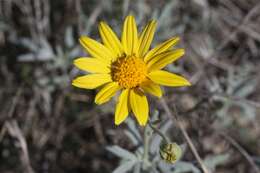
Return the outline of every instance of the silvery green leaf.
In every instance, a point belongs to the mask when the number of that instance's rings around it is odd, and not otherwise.
[[[38,62],[39,60],[42,61],[52,60],[55,56],[52,51],[53,50],[42,48],[44,49],[40,49],[38,52],[37,57],[36,55]]]
[[[81,35],[89,35],[90,32],[91,34],[92,29],[93,21],[90,20],[90,17],[86,16],[83,12],[82,14],[82,18],[84,22],[85,20],[85,28],[82,34],[81,32]]]
[[[149,13],[149,8],[145,2],[143,1],[145,0],[140,0],[138,1],[137,2],[138,15],[138,19],[137,23],[138,22],[137,24],[140,24],[143,19],[144,19],[145,15],[145,14]]]
[[[17,60],[23,62],[38,61],[48,61],[53,59],[54,57],[53,52],[51,52],[48,50],[44,49],[40,49],[37,53],[31,53],[19,55],[17,58],[19,59]]]
[[[185,153],[187,149],[187,145],[188,144],[184,143],[180,145],[181,149],[182,149],[183,153]]]
[[[139,141],[140,142],[136,137],[134,134],[127,130],[124,130],[124,132],[126,135],[132,142],[135,146],[138,145]]]
[[[6,31],[10,29],[10,26],[4,22],[2,21],[0,21],[0,31]]]
[[[53,82],[57,85],[61,84],[61,86],[65,86],[64,87],[68,85],[69,84],[69,80],[68,76],[64,75],[63,76],[57,77],[53,79]]]
[[[160,170],[162,170],[163,173],[166,173],[171,172],[172,168],[173,170],[173,165],[167,163],[161,160],[162,161],[158,161],[157,163]]]
[[[55,55],[50,45],[47,40],[43,38],[39,38],[39,45],[35,45],[35,43],[30,40],[26,39],[22,39],[21,42],[21,44],[25,45],[27,48],[31,50],[31,52],[26,54],[20,55],[16,58],[18,58],[18,61],[28,62],[29,61],[45,61],[52,60],[55,56]]]
[[[156,19],[158,19],[159,14],[159,10],[157,9],[155,9],[152,11],[151,18]]]
[[[113,5],[112,1],[103,0],[101,1],[102,7],[103,8],[105,8],[103,9],[109,11],[113,10]]]
[[[68,48],[74,47],[72,46],[75,44],[73,38],[73,32],[72,27],[67,27],[65,34],[65,43]]]
[[[192,164],[188,162],[179,161],[179,163],[178,161],[175,165],[174,163],[174,169],[173,173],[184,173],[188,172],[197,173],[201,173],[201,171],[196,167]]]
[[[210,156],[206,157],[206,160],[205,158],[204,162],[206,166],[207,167],[213,171],[215,170],[217,166],[223,164],[228,161],[228,160],[230,156],[228,153],[227,154],[223,154],[215,156]]]
[[[46,77],[42,77],[37,79],[39,85],[42,86],[47,86],[50,80],[50,79]]]
[[[161,161],[161,158],[159,153],[159,151],[157,155],[157,152],[152,159],[152,163],[153,165],[156,164],[157,166],[157,163]]]
[[[133,167],[137,162],[138,161],[128,161],[124,162],[117,167],[113,172],[114,173],[125,173],[131,170]]]
[[[125,1],[121,1],[123,2],[122,5],[123,12],[123,16],[126,16],[128,12],[129,6],[130,2],[129,4],[130,0],[123,0]]]
[[[142,160],[143,159],[143,155],[144,149],[142,145],[140,146],[139,146],[135,152],[137,159]]]
[[[31,51],[37,51],[38,47],[31,39],[23,38],[22,37],[19,41],[19,43],[26,47],[27,48]]]
[[[176,6],[177,1],[171,1],[171,2],[166,4],[164,8],[163,7],[162,12],[159,18],[158,19],[158,31],[160,26],[160,28],[162,28],[170,24],[171,24],[172,18],[169,16],[173,16],[171,15],[172,11],[172,8],[173,10],[174,6]]]
[[[139,162],[140,163],[136,163],[134,166],[133,173],[140,173],[141,169],[141,163]]]
[[[110,147],[106,147],[106,149],[115,155],[123,159],[130,160],[135,160],[136,162],[137,158],[133,153],[132,153],[127,150],[122,148],[118,146],[108,146]]]
[[[253,92],[254,92],[257,82],[257,80],[244,80],[238,88],[238,90],[237,88],[234,92],[234,96],[235,95],[238,97],[244,98],[251,94]]]
[[[150,118],[150,121],[153,122],[159,120],[159,114],[158,110],[155,109],[154,112]]]
[[[79,46],[75,47],[71,50],[70,51],[68,55],[68,58],[74,59],[75,57],[79,57],[81,52],[81,50]]]
[[[57,53],[58,56],[63,57],[64,53],[63,49],[62,49],[61,45],[56,45],[55,49]]]
[[[244,121],[253,120],[256,118],[256,109],[255,107],[243,102],[242,102],[239,104],[243,109],[244,114],[241,114],[244,116],[240,118],[242,119],[243,118],[246,120]]]
[[[136,124],[132,118],[127,118],[126,121],[128,127],[130,132],[134,134],[138,140],[142,140],[142,138],[139,131],[138,132],[138,127],[137,129]]]
[[[27,53],[29,54],[24,54],[20,55],[17,57],[18,61],[25,62],[35,61],[35,55],[32,53]]]

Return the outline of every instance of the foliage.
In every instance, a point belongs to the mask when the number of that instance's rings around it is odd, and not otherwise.
[[[260,36],[259,27],[260,13],[259,0],[232,0],[228,1],[194,0],[175,1],[167,0],[160,1],[156,0],[97,0],[79,0],[75,1],[67,0],[5,0],[0,2],[0,107],[0,172],[113,172],[141,172],[145,170],[152,172],[192,172],[197,173],[201,172],[200,168],[177,127],[168,120],[163,107],[151,97],[151,112],[157,115],[160,123],[156,125],[171,141],[181,145],[183,152],[181,159],[174,164],[168,164],[160,159],[159,150],[162,138],[149,128],[149,159],[144,169],[143,164],[143,129],[136,126],[136,122],[129,117],[126,124],[115,127],[113,123],[113,102],[97,107],[94,103],[95,91],[84,91],[71,86],[71,80],[80,73],[72,64],[73,60],[77,57],[86,56],[81,50],[78,42],[79,35],[87,35],[99,39],[97,28],[98,22],[103,20],[109,23],[119,35],[123,18],[130,13],[136,17],[138,26],[142,26],[152,18],[159,21],[156,36],[153,45],[157,44],[174,35],[178,35],[182,38],[180,47],[186,48],[185,58],[169,66],[167,70],[182,74],[192,82],[192,88],[178,88],[172,89],[164,88],[164,98],[171,108],[175,103],[187,131],[208,168],[215,172],[250,172],[259,165],[260,146],[259,111],[260,106],[259,81],[259,48]],[[219,134],[223,134],[234,140],[236,145]],[[247,157],[241,153],[248,153]]]

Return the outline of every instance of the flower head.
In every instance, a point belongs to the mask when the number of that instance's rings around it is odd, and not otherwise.
[[[125,18],[121,40],[121,42],[111,28],[106,23],[101,22],[99,26],[99,30],[103,44],[100,43],[86,36],[80,37],[80,43],[92,57],[82,57],[75,60],[74,63],[79,69],[92,73],[76,78],[71,84],[79,88],[94,89],[98,87],[103,86],[96,96],[94,101],[98,104],[102,104],[108,101],[119,91],[122,91],[118,99],[115,111],[115,124],[119,125],[121,123],[126,119],[130,111],[132,111],[140,125],[144,125],[147,123],[149,111],[148,102],[145,93],[148,93],[158,97],[162,96],[160,85],[176,87],[191,85],[184,77],[162,70],[166,65],[171,63],[181,57],[184,53],[184,49],[171,49],[179,41],[179,37],[174,37],[160,44],[153,49],[149,50],[155,31],[156,25],[156,21],[152,20],[147,25],[139,35],[138,35],[136,23],[134,17],[130,15]]]

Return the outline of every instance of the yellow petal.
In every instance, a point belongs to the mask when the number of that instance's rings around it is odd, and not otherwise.
[[[147,92],[155,96],[160,98],[162,95],[162,91],[159,85],[155,83],[150,80],[148,80],[144,82],[141,84],[142,91],[143,89],[145,93],[146,92]]]
[[[116,55],[112,52],[106,47],[100,43],[86,36],[81,36],[79,41],[80,41],[81,44],[87,51],[92,57],[99,59],[102,61],[109,63],[113,60],[111,59],[115,59]]]
[[[77,77],[74,81],[73,79],[72,85],[80,88],[91,89],[93,89],[98,87],[104,84],[112,81],[111,78],[110,74],[90,74],[88,75],[84,75],[86,76]]]
[[[163,68],[167,65],[171,63],[179,58],[184,55],[184,49],[178,49],[176,50],[166,51],[151,58],[147,65],[149,71],[155,70],[159,70]]]
[[[90,58],[82,57],[80,58],[79,58],[75,60],[74,61],[74,65],[78,68],[85,71],[93,73],[109,73],[110,71],[109,65],[106,65],[106,63],[104,63],[98,59],[96,58]]]
[[[148,102],[146,96],[140,92],[139,92],[136,90],[130,90],[130,96],[129,101],[130,99],[130,105],[132,110],[134,114],[137,119],[138,123],[142,126],[146,125],[148,118],[148,111],[149,113]]]
[[[142,32],[140,36],[139,42],[139,46],[138,50],[139,52],[139,56],[142,57],[146,54],[149,49],[154,36],[156,25],[156,21],[152,20],[153,21],[149,22]]]
[[[111,28],[104,22],[100,22],[99,29],[100,34],[103,42],[105,46],[109,48],[112,51],[118,56],[121,56],[123,52],[123,49],[121,44],[118,38]]]
[[[189,86],[191,85],[189,81],[182,77],[178,75],[165,71],[161,70],[156,70],[158,71],[153,71],[148,74],[148,77],[154,82],[162,85],[175,87],[184,86]]]
[[[105,84],[107,85],[103,87],[98,93],[95,98],[95,103],[98,104],[102,104],[110,100],[120,88],[120,87],[117,82],[112,82],[107,84]]]
[[[122,43],[124,50],[127,55],[137,54],[138,50],[138,41],[137,28],[136,23],[134,17],[130,15],[131,16],[127,16],[124,22],[122,36]]]
[[[126,90],[123,90],[120,96],[119,95],[119,99],[118,102],[116,106],[115,117],[115,124],[118,125],[122,123],[127,117],[129,112],[128,103],[129,93],[129,89],[124,89]]]
[[[174,37],[160,44],[147,53],[144,58],[144,61],[147,62],[153,57],[156,55],[157,55],[165,51],[170,49],[170,48],[178,43],[179,39],[179,37]]]

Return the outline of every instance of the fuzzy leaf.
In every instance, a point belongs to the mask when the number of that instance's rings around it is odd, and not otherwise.
[[[106,149],[115,155],[123,159],[135,161],[137,160],[137,157],[132,153],[127,150],[122,148],[118,146],[108,146],[110,147],[106,147]]]
[[[117,167],[113,172],[114,173],[125,173],[131,170],[133,167],[137,162],[138,161],[126,161],[128,162],[124,162]]]
[[[173,173],[184,173],[188,172],[197,173],[201,173],[201,171],[196,167],[192,164],[187,162],[177,162],[174,166],[175,169],[174,169]]]

